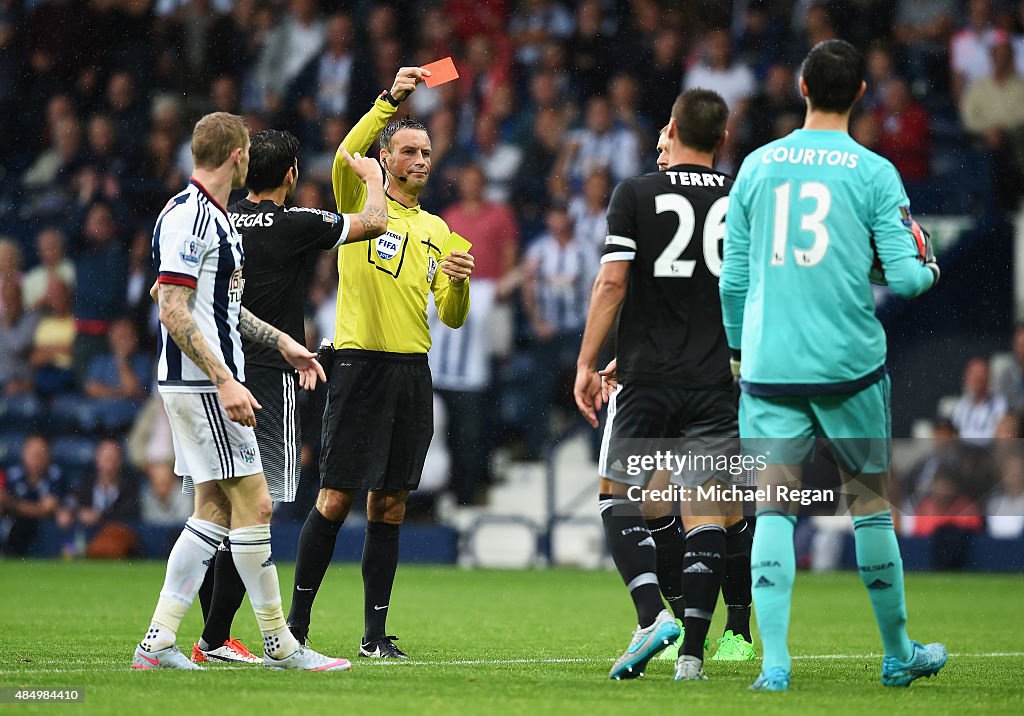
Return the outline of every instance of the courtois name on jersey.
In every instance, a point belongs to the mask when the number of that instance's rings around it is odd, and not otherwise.
[[[192,315],[211,352],[221,360],[237,380],[244,381],[244,361],[238,323],[244,286],[242,271],[244,256],[241,238],[223,209],[194,178],[187,188],[171,199],[160,214],[154,229],[152,245],[153,260],[158,269],[158,283],[186,286],[195,290]],[[217,388],[169,336],[166,328],[161,324],[158,365],[158,387],[161,392],[214,392]]]
[[[616,352],[620,382],[678,386],[695,389],[727,389],[731,384],[728,347],[724,333],[718,291],[722,246],[732,178],[711,169],[694,165],[677,165],[664,172],[654,172],[625,180],[615,189],[608,209],[608,235],[602,261],[631,261],[626,295],[620,314]]]

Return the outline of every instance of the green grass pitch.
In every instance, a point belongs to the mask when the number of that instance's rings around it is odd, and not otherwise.
[[[628,598],[616,574],[562,569],[542,571],[469,571],[444,567],[400,567],[389,625],[415,663],[372,663],[354,658],[361,629],[361,582],[357,565],[331,568],[314,610],[312,644],[323,651],[352,658],[354,670],[344,673],[267,672],[259,668],[214,667],[203,673],[133,672],[127,669],[133,647],[146,628],[162,579],[164,564],[0,562],[0,687],[84,687],[87,701],[80,705],[0,705],[2,713],[216,714],[324,713],[453,714],[741,714],[824,713],[843,715],[1024,713],[1024,619],[1024,577],[980,575],[907,575],[911,638],[944,641],[953,655],[941,674],[904,689],[886,689],[879,684],[880,646],[866,593],[855,574],[798,575],[791,631],[794,662],[793,689],[787,694],[748,693],[759,664],[706,664],[709,682],[675,684],[667,662],[653,662],[643,680],[608,682],[610,663],[628,643],[634,617]],[[258,651],[259,634],[247,602],[239,613],[234,634]],[[196,604],[181,627],[180,646],[189,648],[202,629]],[[279,567],[286,595],[292,581],[291,564]],[[721,635],[721,607],[712,628],[712,636]]]

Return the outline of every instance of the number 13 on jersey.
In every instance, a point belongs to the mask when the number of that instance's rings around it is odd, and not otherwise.
[[[800,200],[814,200],[814,209],[800,216],[800,229],[812,233],[814,238],[809,249],[792,248],[797,266],[810,267],[821,262],[827,251],[830,239],[829,233],[824,223],[831,207],[832,197],[827,185],[812,181],[799,184],[798,196]],[[774,266],[781,266],[786,263],[787,247],[791,218],[791,209],[793,186],[792,182],[786,182],[774,187],[775,207],[772,249],[770,264]]]

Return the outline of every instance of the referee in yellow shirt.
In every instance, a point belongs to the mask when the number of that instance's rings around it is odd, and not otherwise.
[[[431,143],[425,126],[414,119],[392,119],[399,105],[430,72],[414,67],[400,69],[390,90],[384,91],[341,143],[348,152],[364,152],[380,136],[380,158],[386,176],[387,232],[371,242],[343,246],[338,250],[339,284],[334,354],[322,431],[321,491],[303,527],[298,547],[294,593],[288,623],[295,636],[304,643],[308,635],[311,607],[333,554],[338,533],[359,490],[367,490],[367,523],[362,560],[365,628],[358,655],[377,658],[407,658],[387,634],[385,625],[398,559],[398,539],[408,493],[417,487],[433,431],[432,384],[426,356],[431,344],[426,311],[428,296],[432,291],[441,321],[455,329],[465,324],[469,309],[469,278],[475,265],[471,254],[446,248],[452,234],[444,220],[421,209],[418,198],[431,173]],[[367,188],[339,154],[333,166],[333,185],[339,212],[364,212]]]

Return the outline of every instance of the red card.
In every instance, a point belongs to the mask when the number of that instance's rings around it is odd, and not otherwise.
[[[427,87],[431,88],[456,79],[460,76],[451,57],[447,57],[423,66],[421,68],[429,71],[432,75],[424,77],[424,81]]]

